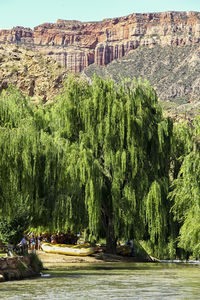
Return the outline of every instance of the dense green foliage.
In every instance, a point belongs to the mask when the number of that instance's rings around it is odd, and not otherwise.
[[[141,239],[147,242],[155,256],[175,256],[177,246],[199,257],[199,218],[199,182],[197,170],[200,166],[198,142],[199,122],[194,123],[195,131],[187,125],[175,125],[173,131],[172,120],[163,117],[155,92],[148,84],[139,82],[127,85],[123,82],[115,87],[113,82],[95,77],[91,85],[75,77],[69,77],[62,92],[56,102],[46,105],[33,103],[13,87],[0,95],[0,212],[1,218],[11,219],[21,207],[26,207],[26,215],[29,220],[29,228],[45,229],[52,230],[69,228],[75,232],[88,227],[91,236],[106,238],[108,252],[115,252],[117,240],[124,239]]]
[[[17,245],[21,240],[23,237],[24,232],[27,228],[29,224],[28,216],[27,213],[26,209],[19,208],[10,217],[6,218],[1,218],[0,223],[0,236],[3,241],[3,242],[8,243],[13,245]]]
[[[54,130],[60,137],[69,141],[69,160],[68,175],[71,179],[72,191],[78,191],[77,197],[79,202],[85,203],[89,230],[98,238],[100,234],[106,236],[109,251],[113,249],[118,238],[141,238],[147,233],[153,241],[157,240],[161,245],[166,237],[164,233],[167,229],[167,215],[169,210],[166,198],[168,190],[168,179],[170,144],[170,139],[172,128],[171,121],[163,119],[155,92],[149,86],[135,83],[134,89],[125,85],[118,86],[116,90],[112,81],[104,81],[96,77],[92,85],[88,85],[84,82],[69,79],[59,102],[55,105],[53,118]],[[76,215],[76,208],[72,213]]]
[[[175,179],[172,184],[172,192],[169,194],[174,204],[172,210],[175,220],[177,220],[180,225],[179,247],[184,249],[198,258],[200,257],[200,176],[199,178],[200,170],[200,118],[196,117],[193,124],[178,126],[179,134],[175,140],[179,142],[177,145],[182,145],[181,149],[179,148],[177,152],[179,152],[177,161],[179,162],[179,171]]]

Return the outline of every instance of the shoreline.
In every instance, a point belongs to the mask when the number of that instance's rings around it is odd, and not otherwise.
[[[75,256],[60,254],[50,253],[46,253],[43,251],[37,250],[36,253],[38,257],[42,262],[45,268],[46,263],[47,264],[58,264],[62,263],[67,264],[77,264],[81,263],[92,264],[97,264],[117,262],[122,263],[143,262],[158,262],[160,261],[149,256],[148,258],[136,257],[123,256],[104,253],[98,253],[88,256]]]

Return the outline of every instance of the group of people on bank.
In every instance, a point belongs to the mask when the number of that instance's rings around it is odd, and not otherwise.
[[[36,234],[32,232],[24,236],[19,245],[20,246],[25,249],[34,250],[41,250],[41,243],[44,242],[52,243],[57,244],[70,244],[74,245],[77,244],[77,241],[79,237],[77,234],[74,234],[68,231],[67,233],[59,232],[50,234],[49,232],[45,233]]]

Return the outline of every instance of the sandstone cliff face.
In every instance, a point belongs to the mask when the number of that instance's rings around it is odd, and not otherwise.
[[[19,26],[15,27],[12,28],[14,29],[9,30],[0,30],[0,43],[24,43],[33,44],[34,42],[33,36],[33,32],[30,28],[26,28]]]
[[[58,20],[56,24],[46,23],[38,26],[31,30],[30,28],[16,27],[10,30],[0,30],[0,43],[15,43],[29,45],[33,50],[40,51],[52,57],[58,61],[69,70],[74,73],[82,71],[86,67],[94,63],[98,65],[104,66],[114,60],[122,57],[126,55],[131,51],[141,46],[153,47],[154,45],[171,46],[194,45],[200,43],[200,12],[167,12],[163,13],[132,14],[125,17],[103,20],[102,22],[84,23],[77,21],[72,21]]]
[[[94,63],[94,53],[91,51],[87,49],[76,49],[73,47],[68,47],[68,48],[63,50],[63,49],[57,46],[41,47],[36,46],[38,47],[34,47],[34,50],[36,50],[40,53],[47,55],[54,59],[58,62],[63,66],[67,68],[70,72],[75,73],[81,72],[83,69],[93,63]]]

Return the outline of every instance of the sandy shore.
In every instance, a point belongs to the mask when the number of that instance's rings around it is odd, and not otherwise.
[[[72,256],[60,254],[56,254],[46,253],[42,251],[36,251],[37,254],[40,259],[43,263],[83,263],[94,263],[99,260],[92,256],[79,257],[81,256]]]
[[[57,254],[46,253],[42,251],[36,251],[37,254],[40,259],[44,265],[47,264],[52,263],[50,264],[57,263],[55,264],[66,263],[95,263],[116,262],[143,262],[147,261],[140,257],[126,257],[118,255],[113,255],[109,254],[101,253],[94,254],[90,256],[81,256],[83,257],[77,256],[71,256],[67,255]]]

